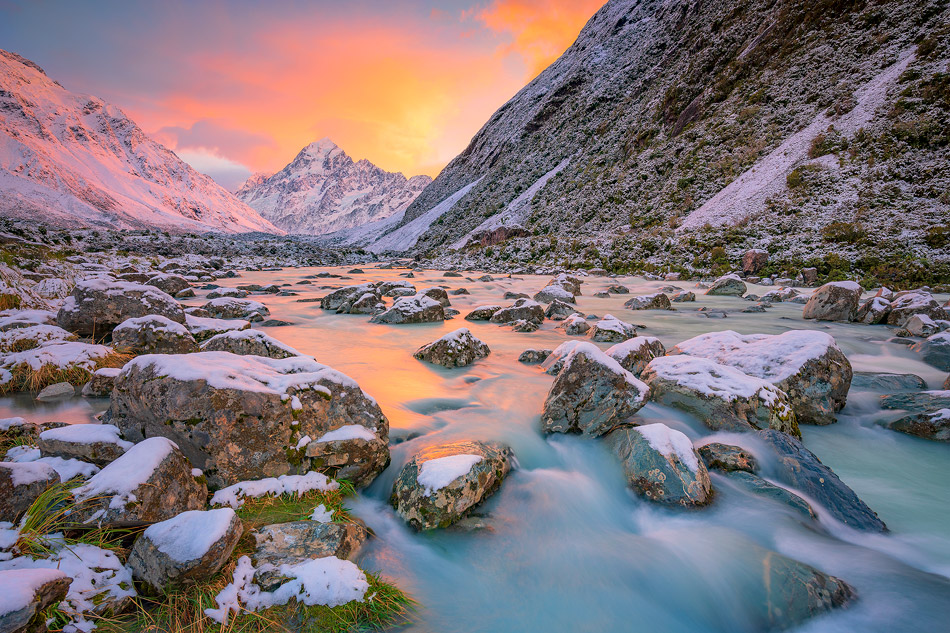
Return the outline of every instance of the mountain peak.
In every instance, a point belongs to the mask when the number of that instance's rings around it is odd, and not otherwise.
[[[313,156],[326,155],[336,150],[343,151],[328,137],[324,137],[308,145],[300,152]]]

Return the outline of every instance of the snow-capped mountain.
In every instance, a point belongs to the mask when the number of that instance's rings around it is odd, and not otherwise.
[[[385,219],[402,212],[432,180],[427,176],[417,176],[407,179],[403,174],[388,172],[364,159],[355,161],[329,139],[325,138],[307,146],[283,169],[270,177],[252,176],[236,194],[241,199],[278,227],[290,233],[318,235],[351,228]]]
[[[70,92],[48,76],[38,65],[14,53],[0,50],[0,215],[34,219],[65,226],[91,226],[109,228],[160,228],[173,231],[282,232],[207,176],[200,174],[162,145],[152,140],[117,107],[92,96]]]

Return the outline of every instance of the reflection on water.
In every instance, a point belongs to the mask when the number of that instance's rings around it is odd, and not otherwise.
[[[761,601],[761,548],[773,549],[846,579],[862,597],[853,607],[809,622],[806,631],[945,631],[950,608],[950,485],[950,451],[942,446],[875,427],[877,394],[854,394],[836,426],[804,428],[804,442],[880,515],[893,531],[887,535],[862,535],[835,524],[809,525],[793,510],[751,493],[714,472],[715,502],[706,509],[682,513],[646,504],[626,490],[619,466],[598,442],[575,437],[542,437],[538,430],[540,408],[553,379],[516,359],[527,348],[554,348],[566,338],[550,321],[530,335],[460,317],[444,323],[403,326],[374,325],[366,316],[332,314],[296,299],[323,296],[326,288],[371,281],[400,279],[399,271],[364,268],[365,274],[296,285],[302,278],[328,268],[245,273],[238,283],[289,284],[298,297],[254,296],[268,305],[274,318],[294,322],[292,326],[266,328],[269,334],[356,379],[379,403],[393,426],[392,465],[351,506],[377,532],[360,561],[410,591],[423,605],[412,632],[591,631],[745,632],[761,629],[753,607]],[[588,278],[578,302],[580,311],[642,324],[668,347],[697,334],[723,329],[774,334],[795,328],[824,329],[834,336],[858,371],[915,372],[936,388],[946,376],[920,362],[907,347],[886,342],[892,331],[884,327],[804,322],[799,304],[777,304],[765,314],[740,314],[746,303],[735,298],[698,296],[697,304],[680,304],[675,312],[632,312],[621,307],[627,296],[591,297],[615,282],[640,295],[670,284],[634,278]],[[504,441],[514,448],[519,466],[480,512],[489,516],[489,528],[474,532],[447,530],[420,535],[410,532],[385,504],[396,472],[420,446],[466,438]],[[467,327],[490,346],[492,355],[468,368],[444,369],[412,359],[415,349],[458,327]],[[533,293],[547,280],[537,276],[477,283],[429,272],[412,279],[417,288],[435,285],[468,288],[472,294],[449,297],[462,315],[477,305],[503,302],[505,291]],[[47,409],[25,398],[0,400],[0,415],[17,414],[39,420],[85,421],[104,407],[102,402],[77,401]],[[686,414],[650,404],[637,415],[647,423],[662,421],[696,440],[712,435],[703,425]],[[694,310],[702,305],[730,311],[727,319],[707,319]],[[716,439],[755,447],[751,438],[720,433]],[[762,295],[767,289],[751,286],[750,292]]]

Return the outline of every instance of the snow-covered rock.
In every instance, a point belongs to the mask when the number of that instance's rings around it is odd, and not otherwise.
[[[692,414],[713,430],[744,431],[766,428],[772,428],[800,437],[795,415],[787,395],[767,380],[747,375],[733,367],[722,365],[701,357],[679,355],[655,358],[644,368],[641,378],[649,387],[652,399],[665,405],[682,409]]]
[[[604,352],[616,361],[625,369],[634,375],[639,377],[643,370],[652,359],[664,356],[666,352],[664,345],[656,337],[638,336],[613,345]]]
[[[227,352],[240,355],[251,355],[279,359],[300,356],[300,352],[259,330],[250,329],[225,332],[212,337],[201,345],[201,351],[210,351]]]
[[[129,448],[124,454],[97,473],[81,486],[72,490],[76,505],[70,514],[83,523],[110,526],[138,526],[165,520],[186,511],[204,508],[207,498],[207,485],[193,476],[191,463],[173,442],[163,437],[150,437]]]
[[[127,319],[116,326],[112,335],[112,345],[115,350],[122,353],[145,354],[178,354],[196,352],[198,347],[194,337],[184,325],[159,315],[149,315]]]
[[[409,297],[397,298],[391,307],[383,312],[374,316],[370,321],[374,323],[391,324],[400,324],[437,322],[445,320],[445,310],[440,302],[424,295],[418,294]]]
[[[160,592],[177,585],[206,580],[222,568],[229,559],[243,532],[243,525],[232,508],[221,508],[209,510],[190,510],[166,520],[152,524],[136,539],[129,555],[128,564],[135,579]]]
[[[523,320],[539,324],[543,322],[544,316],[544,310],[538,302],[530,299],[523,298],[519,298],[510,306],[503,307],[492,314],[490,321],[494,323],[499,323],[508,324],[519,320]]]
[[[59,604],[67,594],[71,580],[64,572],[54,569],[26,569],[0,569],[0,629],[6,633],[42,633],[47,630],[46,611],[48,607]]]
[[[767,380],[787,394],[799,423],[816,424],[829,424],[835,422],[835,413],[845,406],[853,372],[850,362],[836,344],[833,337],[823,332],[803,330],[791,330],[779,335],[766,335],[760,334],[742,335],[729,330],[700,335],[676,345],[669,353],[703,357],[722,365],[731,366],[748,375]]]
[[[745,294],[747,290],[746,284],[736,274],[728,274],[716,279],[706,292],[707,295],[714,296],[741,296]]]
[[[904,328],[913,315],[925,315],[935,320],[942,320],[947,319],[948,314],[946,309],[928,292],[920,291],[913,291],[896,296],[890,305],[890,310],[887,316],[887,324]]]
[[[17,522],[22,514],[27,510],[37,497],[50,487],[60,482],[60,478],[57,472],[49,465],[44,463],[28,462],[19,463],[9,462],[0,462],[0,521]]]
[[[131,447],[132,443],[121,439],[118,427],[106,424],[73,424],[43,431],[38,438],[37,445],[43,457],[60,457],[66,459],[77,459],[103,466],[119,458]]]
[[[303,472],[318,468],[350,479],[358,485],[367,485],[387,464],[389,423],[374,400],[365,394],[352,379],[307,357],[297,356],[281,359],[237,355],[225,352],[201,352],[185,355],[153,355],[139,357],[129,362],[117,378],[111,405],[103,419],[119,427],[125,437],[134,441],[158,435],[172,439],[215,487],[244,480]],[[361,426],[370,438],[356,437],[338,442],[320,442],[324,435],[347,425]]]
[[[250,322],[243,319],[223,319],[207,317],[194,316],[191,314],[186,314],[185,326],[195,339],[199,343],[219,334],[229,332],[246,330],[250,328]]]
[[[263,590],[272,590],[287,579],[280,570],[283,565],[295,565],[313,559],[331,556],[343,560],[354,558],[370,535],[364,523],[358,520],[341,523],[303,520],[262,526],[252,533],[255,543],[255,549],[252,560],[256,569],[254,580]]]
[[[711,500],[711,486],[709,476],[705,466],[686,435],[663,424],[658,423],[648,425],[615,429],[604,438],[608,446],[619,458],[629,486],[640,495],[656,503],[688,507],[703,506]]]
[[[624,307],[631,310],[668,310],[672,309],[670,298],[663,291],[651,294],[634,297],[624,303]]]
[[[803,318],[824,321],[837,321],[846,322],[854,320],[858,310],[862,289],[858,283],[848,281],[830,282],[817,289],[808,300],[803,309]]]
[[[646,403],[649,393],[648,387],[591,343],[577,342],[564,356],[561,362],[563,366],[549,391],[543,406],[541,417],[542,430],[549,433],[582,433],[589,436],[596,437],[623,423]],[[544,365],[552,361],[550,356]]]
[[[574,313],[563,319],[557,326],[558,329],[563,329],[566,335],[573,336],[578,336],[586,334],[591,328],[590,324],[587,321],[582,315]]]
[[[261,319],[270,314],[269,309],[262,303],[252,300],[233,297],[219,297],[208,302],[202,306],[210,315],[212,318],[229,320],[234,319],[253,319],[257,318]]]
[[[415,352],[414,357],[421,360],[447,367],[460,367],[468,365],[478,359],[487,357],[490,353],[489,347],[473,335],[468,328],[460,328],[432,342],[425,345]]]
[[[465,316],[465,320],[474,321],[489,321],[494,314],[503,308],[499,305],[483,305],[475,308]]]
[[[407,523],[416,530],[426,530],[448,526],[462,518],[470,510],[496,491],[511,468],[513,456],[509,448],[499,445],[473,441],[462,441],[429,447],[416,454],[400,471],[394,483],[390,503]]]
[[[58,326],[82,336],[100,338],[109,333],[118,325],[127,319],[152,315],[159,315],[178,323],[185,323],[185,315],[182,308],[171,296],[152,286],[112,280],[105,278],[91,278],[78,283],[57,314]]]
[[[610,342],[614,343],[624,341],[636,336],[636,329],[632,324],[625,322],[610,314],[604,314],[606,315],[594,324],[589,333],[591,340],[598,342]]]

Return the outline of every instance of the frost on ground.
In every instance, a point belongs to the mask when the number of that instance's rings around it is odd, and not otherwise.
[[[339,489],[339,484],[331,480],[321,473],[315,472],[309,472],[304,475],[284,475],[274,478],[268,478],[259,480],[240,482],[216,491],[211,499],[211,506],[229,506],[233,508],[238,508],[242,506],[246,498],[256,498],[268,495],[295,494],[299,495],[314,490],[326,492]]]
[[[290,579],[271,592],[264,591],[253,582],[255,570],[249,557],[243,555],[238,561],[233,580],[215,598],[219,608],[204,610],[207,616],[222,624],[226,624],[231,613],[239,613],[243,610],[254,612],[274,606],[287,604],[292,599],[309,606],[320,605],[335,607],[354,601],[362,602],[369,587],[365,573],[352,562],[332,556],[314,559],[294,565],[280,565],[279,572]]]

